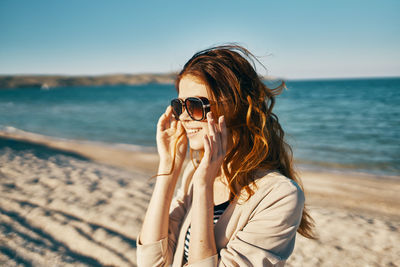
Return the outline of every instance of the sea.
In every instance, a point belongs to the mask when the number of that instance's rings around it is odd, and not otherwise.
[[[286,134],[286,139],[293,149],[295,162],[300,168],[346,172],[358,172],[396,177],[400,177],[400,78],[355,79],[288,80],[286,89],[277,98],[274,110]],[[176,90],[172,84],[147,84],[145,85],[129,85],[45,88],[0,89],[0,131],[10,131],[20,130],[58,138],[93,142],[156,151],[156,124],[159,117],[168,105],[171,99],[177,96]],[[265,82],[270,86],[277,83]]]

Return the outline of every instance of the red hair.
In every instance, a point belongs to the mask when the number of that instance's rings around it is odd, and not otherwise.
[[[272,112],[275,102],[275,96],[279,95],[285,87],[284,81],[274,89],[269,88],[262,82],[262,78],[256,72],[253,58],[255,58],[247,49],[236,45],[228,45],[215,47],[198,52],[186,63],[176,79],[176,88],[179,92],[179,83],[183,76],[188,75],[193,76],[205,83],[210,97],[217,104],[210,107],[217,117],[224,115],[230,138],[230,144],[222,166],[230,191],[230,199],[237,197],[242,189],[246,190],[250,198],[254,193],[249,185],[254,182],[256,171],[260,169],[271,170],[277,170],[283,175],[295,181],[303,189],[301,181],[297,177],[293,167],[291,147],[284,141],[284,132],[276,115]],[[308,238],[315,238],[313,231],[313,221],[305,206],[298,232]]]

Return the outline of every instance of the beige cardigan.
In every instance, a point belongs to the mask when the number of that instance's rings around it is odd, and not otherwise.
[[[247,195],[244,191],[240,198],[233,201],[226,209],[217,222],[214,227],[215,238],[218,254],[190,265],[193,266],[284,266],[286,260],[293,251],[296,233],[300,222],[305,199],[302,190],[294,181],[276,172],[265,172],[257,174],[256,186],[251,186],[255,193],[249,200],[245,201]],[[146,266],[167,266],[180,267],[184,264],[183,259],[185,235],[192,219],[191,213],[192,187],[191,180],[194,170],[190,161],[184,172],[181,185],[171,205],[169,221],[169,232],[168,237],[153,243],[144,245],[140,244],[140,233],[137,240],[137,262],[139,267]]]

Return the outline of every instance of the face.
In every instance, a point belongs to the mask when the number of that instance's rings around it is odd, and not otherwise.
[[[189,141],[190,148],[194,150],[200,150],[204,149],[203,137],[208,133],[208,124],[206,120],[200,121],[193,121],[187,113],[185,108],[183,112],[179,118],[182,123]],[[205,84],[201,82],[198,78],[190,75],[186,75],[181,78],[179,85],[179,93],[178,98],[183,100],[189,97],[205,97],[210,100]]]

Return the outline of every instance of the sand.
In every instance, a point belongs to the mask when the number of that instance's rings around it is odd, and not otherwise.
[[[157,164],[157,155],[150,152],[141,152],[84,142],[75,142],[25,134],[0,132],[0,266],[136,266],[136,241],[155,180],[148,178],[154,174]],[[299,173],[305,185],[307,204],[316,224],[319,240],[308,240],[298,235],[294,252],[287,262],[287,266],[400,266],[400,177],[380,177],[364,174],[307,171],[303,170]]]

